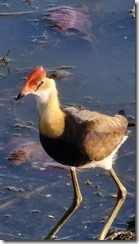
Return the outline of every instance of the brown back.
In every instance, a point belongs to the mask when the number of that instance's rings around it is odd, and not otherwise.
[[[86,110],[82,110],[74,107],[69,107],[64,109],[64,111],[66,114],[66,126],[64,136],[64,140],[70,141],[74,140],[74,143],[77,143],[83,153],[83,154],[87,155],[88,159],[98,161],[103,159],[111,154],[119,145],[127,134],[127,127],[128,123],[126,118],[124,116],[120,115],[111,116],[99,113]]]

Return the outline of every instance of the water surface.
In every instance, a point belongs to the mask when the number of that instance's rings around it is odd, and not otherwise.
[[[9,1],[0,4],[0,18],[1,22],[0,29],[0,52],[1,60],[10,49],[8,57],[9,61],[8,66],[4,67],[2,61],[0,67],[0,142],[0,217],[1,221],[0,228],[0,240],[42,240],[43,236],[47,235],[53,226],[60,218],[71,203],[73,198],[72,187],[68,170],[57,166],[45,153],[40,156],[35,152],[40,149],[37,127],[37,118],[34,98],[30,95],[17,103],[13,99],[20,91],[27,73],[38,65],[42,65],[50,71],[62,66],[69,66],[73,68],[66,70],[69,74],[63,79],[57,79],[57,85],[62,105],[73,104],[80,105],[92,109],[111,114],[118,113],[122,108],[130,118],[135,118],[135,19],[131,18],[129,11],[134,4],[133,0],[124,1],[119,0],[115,1],[105,0],[94,1],[72,0],[65,1],[31,1],[31,5],[26,1]],[[116,200],[110,196],[118,191],[112,180],[104,170],[95,169],[78,172],[79,181],[83,197],[83,204],[58,234],[58,238],[64,238],[68,240],[93,240],[99,233]],[[120,148],[114,169],[127,189],[128,193],[126,201],[119,214],[113,224],[112,228],[126,230],[128,221],[135,215],[135,127],[131,127],[132,134],[125,144]],[[79,33],[70,34],[57,32],[47,25],[43,18],[49,9],[61,6],[68,6],[87,9],[91,22],[91,27],[89,31],[89,40],[84,39]],[[7,159],[11,153],[19,147],[26,150],[25,143],[30,143],[30,147],[34,152],[21,164],[15,164]],[[86,183],[89,179],[91,183],[90,188]],[[31,147],[37,145],[35,149]],[[98,197],[98,189],[100,194]]]

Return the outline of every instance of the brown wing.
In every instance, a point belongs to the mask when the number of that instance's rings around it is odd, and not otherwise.
[[[86,155],[89,160],[94,160],[98,161],[103,159],[111,154],[121,143],[127,133],[127,129],[128,121],[124,116],[120,115],[111,116],[100,113],[79,108],[75,107],[66,107],[64,110],[65,114],[66,112],[67,122],[68,125],[66,131],[66,138],[68,141],[72,141],[74,137],[74,142],[77,143],[84,155]]]
[[[128,125],[127,121],[125,117],[120,115],[116,115],[113,117],[102,114],[97,114],[97,119],[95,116],[95,119],[90,121],[86,122],[83,138],[82,139],[83,149],[87,155],[88,155],[90,160],[94,160],[98,161],[103,159],[108,156],[119,146],[126,135],[127,129],[127,125]]]

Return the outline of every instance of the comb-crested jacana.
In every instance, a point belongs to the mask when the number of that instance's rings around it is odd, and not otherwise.
[[[29,94],[34,94],[36,98],[39,123],[39,129],[40,139],[42,146],[49,156],[61,164],[68,165],[70,170],[74,193],[74,199],[71,206],[45,239],[53,239],[57,233],[82,202],[82,197],[76,173],[76,168],[90,168],[99,167],[109,171],[118,188],[117,202],[97,239],[104,240],[112,224],[125,200],[127,192],[125,188],[119,179],[112,167],[113,163],[116,158],[117,151],[122,144],[128,137],[128,132],[127,128],[128,122],[124,116],[120,115],[111,116],[97,112],[73,107],[61,107],[55,81],[51,78],[49,78],[48,74],[42,66],[39,66],[28,75],[27,80],[20,94],[15,98],[18,100]]]

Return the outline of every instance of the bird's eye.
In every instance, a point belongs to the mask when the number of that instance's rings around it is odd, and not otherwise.
[[[36,92],[40,86],[45,82],[42,81],[38,83],[35,89]]]

